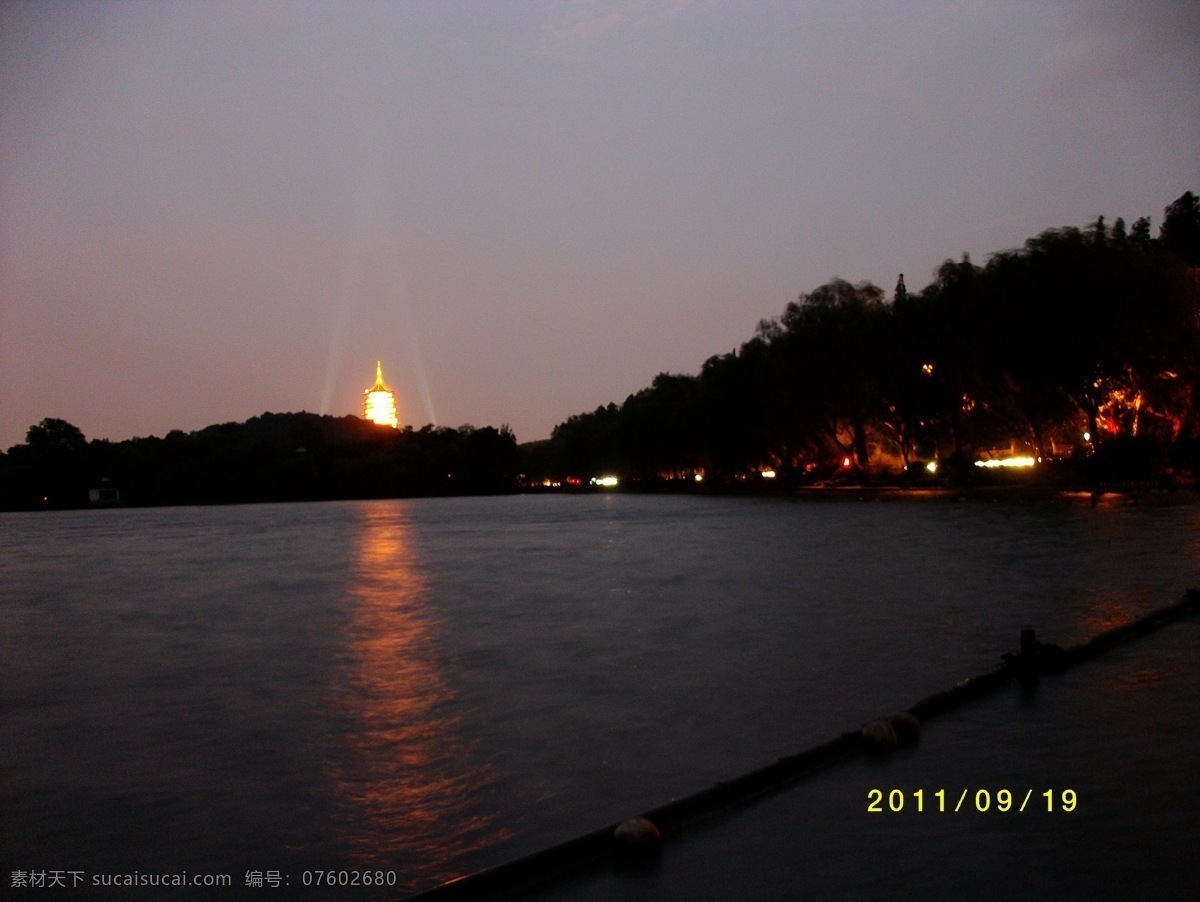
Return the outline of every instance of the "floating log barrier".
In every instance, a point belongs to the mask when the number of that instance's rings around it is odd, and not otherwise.
[[[1179,601],[1109,630],[1068,649],[1038,641],[1032,627],[1022,628],[1018,654],[1005,653],[996,669],[961,681],[955,686],[925,698],[899,713],[872,721],[820,745],[633,817],[508,863],[458,878],[409,898],[415,900],[509,899],[576,870],[605,860],[653,862],[665,838],[687,824],[743,804],[860,753],[886,753],[900,745],[918,741],[922,722],[1017,680],[1034,683],[1040,674],[1057,672],[1092,657],[1121,642],[1200,610],[1200,590],[1188,590]]]

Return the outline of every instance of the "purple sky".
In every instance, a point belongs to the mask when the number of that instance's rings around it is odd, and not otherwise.
[[[969,252],[978,263],[1050,226],[1084,225],[1098,216],[1151,217],[1156,234],[1166,204],[1200,185],[1200,7],[1196,2],[733,2],[629,0],[563,3],[4,2],[0,18],[0,449],[22,441],[29,426],[48,416],[70,420],[90,438],[123,439],[289,411],[357,413],[379,358],[408,424],[511,426],[521,441],[547,437],[554,424],[645,387],[659,371],[696,373],[707,356],[732,350],[790,301],[835,276],[892,287],[902,271],[911,291],[924,288],[943,259]]]

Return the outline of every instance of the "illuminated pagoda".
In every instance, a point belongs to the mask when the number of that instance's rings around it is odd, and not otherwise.
[[[384,385],[382,375],[381,362],[377,362],[376,379],[374,385],[364,391],[364,418],[377,424],[398,428],[399,425],[395,393]]]

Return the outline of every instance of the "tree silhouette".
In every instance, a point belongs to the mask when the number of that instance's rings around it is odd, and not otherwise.
[[[41,454],[69,454],[80,453],[87,447],[87,440],[79,428],[62,419],[46,418],[36,425],[30,427],[27,432],[26,443],[33,450]]]
[[[889,304],[876,286],[836,279],[790,302],[778,319],[761,319],[754,335],[736,351],[708,358],[697,377],[661,374],[650,387],[614,404],[566,420],[537,454],[544,467],[583,474],[616,467],[633,480],[648,483],[702,466],[715,480],[737,480],[768,464],[790,482],[832,475],[847,457],[863,476],[905,469],[915,460],[934,459],[955,464],[941,469],[961,479],[979,476],[970,463],[983,450],[1009,454],[1022,447],[1045,459],[1083,458],[1094,451],[1113,460],[1132,441],[1159,449],[1153,455],[1124,453],[1126,461],[1166,460],[1166,448],[1200,447],[1197,269],[1189,266],[1200,225],[1200,205],[1190,191],[1169,207],[1160,239],[1151,239],[1149,218],[1138,218],[1128,230],[1123,219],[1099,216],[1086,228],[1049,229],[978,267],[968,256],[944,262],[927,288],[911,293],[900,275]],[[1188,462],[1196,453],[1177,451],[1173,459]]]
[[[1159,238],[1164,247],[1192,267],[1200,267],[1200,198],[1188,190],[1164,210],[1164,219]]]

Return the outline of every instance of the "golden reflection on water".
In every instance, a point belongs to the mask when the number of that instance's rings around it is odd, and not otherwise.
[[[1083,630],[1085,642],[1097,634],[1122,626],[1138,616],[1138,608],[1134,599],[1127,597],[1092,598],[1079,613],[1077,619]]]
[[[1083,641],[1087,641],[1099,634],[1123,626],[1146,613],[1144,604],[1130,593],[1111,597],[1091,599],[1076,618],[1084,633]],[[1151,664],[1142,664],[1135,669],[1131,666],[1117,670],[1109,675],[1108,685],[1111,691],[1121,693],[1138,693],[1164,680],[1163,670]]]
[[[1134,669],[1121,673],[1113,680],[1114,690],[1124,693],[1139,693],[1153,690],[1167,682],[1168,676],[1165,670],[1152,664],[1143,664]]]
[[[434,616],[427,603],[427,585],[411,545],[403,512],[390,504],[363,505],[350,591],[351,610],[345,652],[344,714],[348,719],[347,752],[335,775],[341,801],[346,807],[354,867],[396,871],[402,883],[409,878],[417,889],[459,874],[453,861],[505,838],[503,832],[490,828],[491,817],[472,810],[471,802],[488,780],[477,756],[460,736],[447,706],[453,696],[439,675]]]

